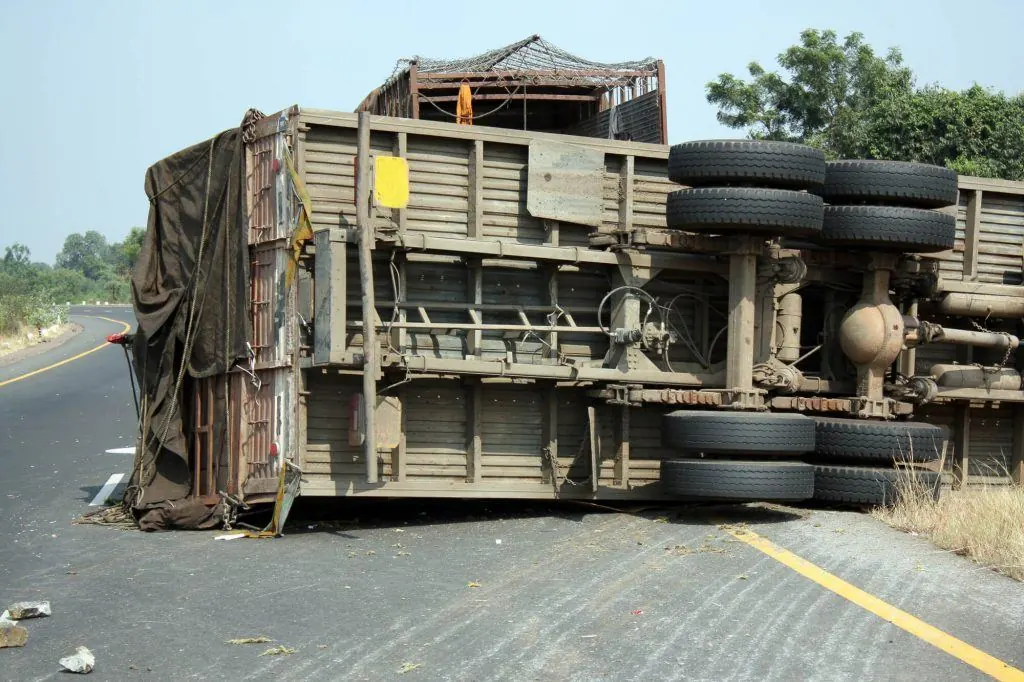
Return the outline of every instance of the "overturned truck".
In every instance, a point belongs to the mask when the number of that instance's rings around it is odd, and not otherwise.
[[[273,502],[288,471],[300,495],[330,496],[636,499],[885,501],[902,475],[937,489],[944,462],[957,485],[970,474],[1020,480],[1024,469],[1024,392],[1015,354],[1023,309],[1024,184],[958,176],[943,168],[885,161],[826,161],[820,152],[800,145],[742,140],[660,144],[291,107],[269,117],[250,112],[243,126],[154,165],[147,179],[152,215],[134,288],[140,322],[135,357],[143,390],[142,440],[130,500],[140,510],[177,500]]]

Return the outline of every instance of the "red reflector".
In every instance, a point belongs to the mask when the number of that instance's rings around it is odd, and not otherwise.
[[[278,455],[278,447],[276,443],[271,443],[269,449],[269,453],[271,457],[277,457]]]

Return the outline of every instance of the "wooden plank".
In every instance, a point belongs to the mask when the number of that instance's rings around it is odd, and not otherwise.
[[[955,455],[952,461],[953,483],[954,489],[959,489],[967,483],[970,455],[970,440],[971,412],[969,404],[963,403],[955,405],[953,423],[953,438],[955,446]]]
[[[552,382],[544,393],[547,408],[543,423],[544,432],[541,437],[546,444],[547,455],[549,464],[553,460],[560,463],[559,456],[559,442],[558,437],[559,421],[558,394],[555,386]],[[543,478],[546,483],[552,483],[552,476],[556,475],[550,465],[543,467]],[[571,459],[566,465],[571,464]]]
[[[619,183],[619,205],[618,209],[619,229],[628,231],[633,229],[634,189],[635,167],[635,157],[631,155],[625,155],[621,164]]]
[[[630,407],[624,404],[621,408],[616,430],[617,449],[614,464],[614,485],[625,488],[629,487],[630,481]]]
[[[958,179],[958,185],[961,190],[967,190],[986,191],[1007,194],[1019,195],[1024,194],[1024,182],[960,175]]]
[[[666,91],[667,87],[664,62],[658,59],[657,66],[658,95],[661,121],[661,133],[662,135],[661,144],[668,144],[667,116],[666,105]]]
[[[469,151],[468,170],[468,208],[469,212],[467,229],[469,238],[477,239],[483,236],[483,223],[484,213],[483,202],[484,192],[483,188],[484,172],[484,142],[480,140],[474,140]]]
[[[1018,485],[1024,485],[1024,405],[1015,405],[1013,408],[1013,437],[1010,457],[1009,462],[1009,474],[1012,481]]]
[[[467,482],[479,482],[483,479],[482,458],[482,426],[481,422],[482,412],[482,385],[478,382],[472,382],[467,391],[467,407],[469,412],[466,423],[467,437]]]
[[[411,107],[411,119],[419,119],[420,109],[419,104],[420,100],[419,85],[419,76],[418,63],[414,61],[410,64],[409,73],[409,84]]]
[[[753,387],[752,376],[754,341],[757,258],[755,254],[734,254],[729,257],[729,303],[727,345],[726,387],[735,390],[749,390]]]
[[[982,217],[981,212],[983,195],[981,191],[974,190],[969,193],[967,205],[966,226],[963,259],[963,280],[976,280],[978,276],[978,259],[982,228]]]
[[[372,264],[372,250],[374,246],[374,233],[369,214],[370,192],[370,150],[371,126],[369,113],[359,113],[357,168],[357,226],[360,232],[359,255],[360,283],[362,291],[363,373],[364,435],[363,451],[366,462],[366,479],[368,483],[377,483],[378,475],[375,421],[376,389],[376,377],[378,369],[378,349],[375,320],[374,282]]]

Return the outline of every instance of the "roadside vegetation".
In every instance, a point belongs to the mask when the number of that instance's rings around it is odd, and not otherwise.
[[[53,265],[32,260],[30,250],[20,242],[6,247],[0,263],[0,354],[23,347],[31,336],[41,329],[49,329],[67,322],[67,303],[90,301],[126,302],[130,300],[129,277],[141,247],[144,231],[140,228],[133,228],[124,241],[110,244],[102,234],[94,231],[68,236]]]
[[[835,31],[807,29],[801,33],[799,43],[778,54],[779,71],[770,71],[755,61],[748,66],[748,79],[725,73],[706,85],[707,100],[718,108],[717,119],[724,125],[745,130],[751,138],[799,142],[822,148],[828,157],[902,160],[946,166],[962,174],[1024,181],[1024,94],[1009,95],[977,85],[958,92],[935,84],[918,86],[898,47],[878,55],[859,32],[840,39]]]
[[[1020,581],[1024,581],[1024,487],[1011,485],[988,485],[966,486],[960,490],[946,490],[937,501],[930,490],[923,490],[908,477],[901,486],[901,495],[894,506],[876,508],[872,515],[895,528],[925,537],[938,547],[966,557],[977,563]]]

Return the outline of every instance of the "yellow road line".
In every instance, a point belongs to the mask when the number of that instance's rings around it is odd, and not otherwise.
[[[855,604],[1001,682],[1024,682],[1024,672],[942,631],[866,592],[749,530],[743,528],[725,527],[726,531],[735,538],[755,548],[803,576]]]
[[[0,381],[0,387],[8,385],[56,368],[101,350],[111,344],[105,343],[71,357],[45,367],[4,381]],[[100,316],[88,316],[118,324],[124,325],[122,332],[127,332],[131,330],[131,325],[122,321]]]

